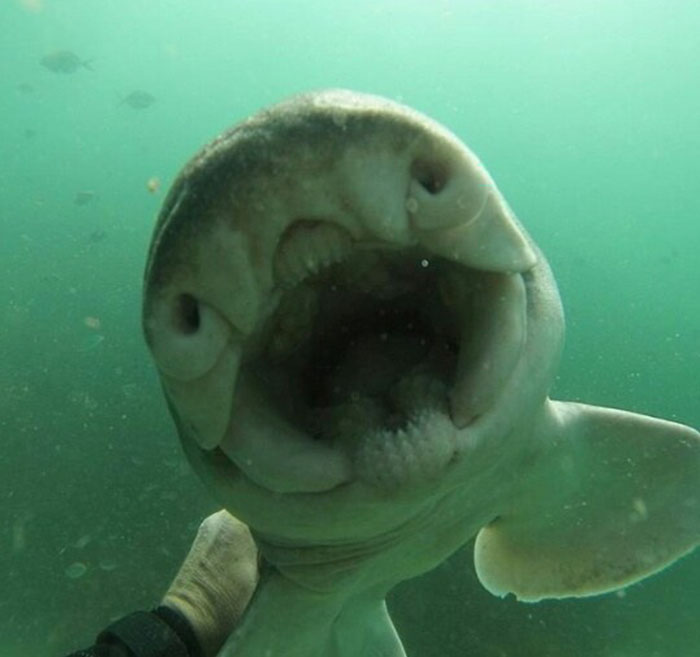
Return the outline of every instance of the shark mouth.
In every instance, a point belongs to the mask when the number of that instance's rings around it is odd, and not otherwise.
[[[493,406],[517,364],[525,339],[526,299],[523,278],[517,273],[478,270],[443,257],[420,245],[400,247],[386,242],[354,240],[346,229],[331,221],[299,221],[292,223],[281,237],[274,258],[274,273],[280,301],[243,354],[229,426],[220,449],[254,481],[279,492],[326,490],[356,479],[389,492],[434,480],[473,438],[469,430]]]

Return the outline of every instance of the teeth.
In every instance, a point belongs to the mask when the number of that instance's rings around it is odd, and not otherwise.
[[[275,278],[278,284],[291,288],[322,269],[345,259],[352,247],[352,239],[346,230],[328,222],[299,221],[292,225],[283,237],[276,251],[274,263]]]
[[[279,309],[276,314],[277,323],[273,330],[267,349],[268,356],[272,358],[282,358],[289,355],[301,344],[307,339],[312,330],[313,324],[318,312],[318,294],[308,286],[301,285],[294,288],[282,296]]]
[[[526,332],[526,294],[524,284],[520,276],[485,275],[482,280],[484,288],[472,297],[471,308],[474,314],[473,325],[466,324],[458,358],[456,381],[450,396],[452,421],[461,429],[493,405],[495,399],[505,386],[515,367],[524,344]]]

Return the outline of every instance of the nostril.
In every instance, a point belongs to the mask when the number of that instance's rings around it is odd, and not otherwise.
[[[431,195],[436,195],[446,186],[448,173],[445,167],[435,162],[431,162],[420,160],[416,160],[411,167],[411,175],[420,185],[423,189]]]
[[[201,319],[200,314],[199,304],[196,298],[189,294],[184,293],[178,296],[175,303],[173,322],[177,330],[182,334],[189,335],[196,333],[200,326]]]
[[[162,374],[179,381],[191,381],[202,376],[211,370],[226,353],[230,353],[229,345],[231,341],[232,331],[231,326],[221,314],[207,302],[196,296],[178,291],[171,294],[163,294],[159,297],[148,299],[144,309],[144,327],[148,344],[158,367]]]

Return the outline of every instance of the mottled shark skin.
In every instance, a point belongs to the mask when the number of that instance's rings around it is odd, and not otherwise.
[[[187,164],[169,192],[156,227],[145,273],[144,328],[188,460],[221,504],[249,525],[266,563],[260,585],[242,623],[220,652],[223,657],[402,657],[405,653],[384,605],[385,594],[399,582],[432,569],[475,535],[475,568],[482,584],[497,596],[513,593],[522,601],[593,595],[623,587],[664,568],[694,548],[700,539],[700,434],[687,426],[623,411],[548,399],[559,359],[565,325],[558,293],[546,259],[524,230],[478,159],[449,131],[417,112],[380,98],[346,91],[326,91],[297,97],[256,114],[215,139]]]

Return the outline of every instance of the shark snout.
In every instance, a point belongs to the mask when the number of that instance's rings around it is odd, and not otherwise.
[[[514,215],[478,158],[455,139],[447,138],[438,133],[431,136],[433,142],[426,154],[417,153],[411,167],[411,178],[406,199],[406,206],[411,227],[419,242],[434,254],[468,266],[486,271],[524,272],[532,268],[537,259]]]

